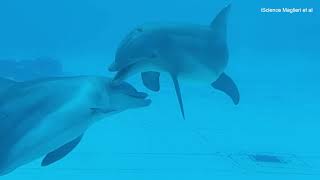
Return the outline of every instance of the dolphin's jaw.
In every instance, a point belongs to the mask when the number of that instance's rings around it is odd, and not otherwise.
[[[134,109],[137,108],[141,108],[149,106],[152,102],[152,100],[146,97],[142,98],[135,98],[133,101],[133,107],[130,108]]]
[[[115,108],[116,110],[116,112],[120,112],[128,110],[133,109],[141,108],[149,106],[152,102],[152,100],[146,97],[142,98],[135,97],[122,95],[120,96],[114,97],[112,101],[111,102],[111,106]],[[123,104],[124,101],[127,103]],[[125,100],[123,101],[124,98]]]
[[[113,79],[113,83],[118,83],[128,78],[130,74],[129,74],[133,65],[130,65],[118,71]]]
[[[141,101],[141,104],[140,102],[138,107],[137,105],[137,108],[141,108],[149,106],[152,102],[152,100],[150,99],[143,99],[145,100]]]
[[[133,99],[135,106],[134,108],[137,108],[149,106],[152,102],[152,100],[148,98],[148,94],[147,94],[143,92],[136,92],[135,94],[131,94],[130,93],[129,98],[134,98],[134,101]]]
[[[117,72],[114,78],[113,77],[113,82],[117,82],[125,80],[130,76],[135,74],[139,72],[140,69],[141,71],[141,65],[143,65],[144,61],[142,60],[138,61],[137,59],[136,61],[122,68],[118,68],[118,69],[114,71],[118,71]],[[113,70],[114,70],[112,66],[111,68]]]
[[[148,98],[148,94],[143,92],[138,92],[133,86],[129,84],[124,81],[113,80],[110,84],[109,86],[111,93],[109,99],[110,106],[115,110],[119,112],[127,110],[136,108],[149,106],[151,104],[151,100],[149,99]]]
[[[157,60],[153,60],[146,58],[141,58],[138,60],[136,60],[136,62],[126,66],[118,70],[114,78],[113,77],[113,82],[115,83],[126,80],[127,79],[131,76],[137,74],[141,72],[149,71],[166,72],[168,68],[163,68],[163,66],[156,63],[154,63],[158,61]]]
[[[148,99],[148,94],[141,92],[139,92],[141,100],[143,100],[142,106],[140,107],[145,107],[150,105],[152,102],[152,101],[149,97]]]
[[[152,102],[152,100],[148,98],[148,94],[142,92],[138,92],[134,95],[129,95],[129,102],[130,100],[131,99],[133,106],[132,108],[140,108],[149,106]]]

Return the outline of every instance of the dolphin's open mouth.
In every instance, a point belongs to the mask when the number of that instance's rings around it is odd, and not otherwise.
[[[126,59],[122,60],[124,61],[123,63],[121,60],[117,60],[117,57],[116,59],[108,68],[109,71],[112,72],[121,71],[121,70],[126,68],[136,63],[137,61],[138,60],[132,59]]]
[[[131,97],[135,97],[141,99],[146,99],[148,96],[148,94],[143,92],[134,92],[136,93],[131,93],[130,95]]]
[[[141,104],[140,103],[141,107],[149,106],[152,102],[152,100],[148,98],[148,94],[143,92],[137,92],[130,95],[130,96],[135,98],[140,99],[138,100],[142,103]]]
[[[127,79],[130,74],[130,72],[131,74],[133,69],[134,71],[134,67],[138,65],[138,63],[145,59],[139,58],[135,58],[137,59],[128,59],[128,62],[124,63],[126,64],[119,65],[119,63],[115,62],[110,65],[108,69],[111,72],[116,72],[116,74],[113,80],[116,81],[121,81]]]
[[[152,100],[150,99],[144,99],[144,101],[141,107],[145,107],[150,105],[152,102]]]
[[[119,92],[119,93],[123,94],[127,96],[136,103],[137,107],[142,107],[147,106],[151,104],[151,100],[147,98],[148,96],[148,94],[146,93],[137,91],[133,86],[126,82],[122,81],[112,81],[110,85],[110,89],[111,88]]]

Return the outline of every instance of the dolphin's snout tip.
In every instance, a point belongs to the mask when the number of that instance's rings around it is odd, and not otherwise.
[[[139,92],[136,94],[136,98],[138,98],[142,100],[143,102],[141,106],[142,107],[144,107],[149,106],[152,102],[152,100],[148,98],[150,96],[146,93],[142,92]]]
[[[145,99],[144,102],[145,100],[144,107],[149,106],[152,102],[152,100],[150,99]]]

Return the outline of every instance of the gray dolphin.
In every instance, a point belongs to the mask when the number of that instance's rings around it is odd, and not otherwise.
[[[5,175],[17,168],[38,158],[45,156],[42,162],[42,166],[46,166],[60,160],[73,150],[79,143],[87,129],[95,122],[111,115],[128,109],[148,106],[152,102],[147,98],[147,94],[141,92],[137,92],[132,86],[124,82],[115,85],[111,83],[111,79],[103,77],[80,76],[76,77],[53,78],[19,83],[4,79],[0,79],[0,175]]]
[[[120,45],[117,51],[115,61],[109,68],[109,71],[117,72],[114,81],[123,80],[136,73],[142,72],[142,79],[145,86],[151,90],[156,91],[160,90],[159,80],[160,72],[168,72],[172,77],[178,99],[183,117],[185,117],[182,99],[178,79],[179,78],[211,84],[214,88],[222,91],[231,97],[234,103],[238,105],[240,97],[238,89],[233,81],[224,71],[228,63],[228,50],[226,37],[227,31],[227,27],[226,23],[228,14],[230,9],[230,4],[215,17],[210,26],[184,24],[142,25],[131,32],[123,41]]]

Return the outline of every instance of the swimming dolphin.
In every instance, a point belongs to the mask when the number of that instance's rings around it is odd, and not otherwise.
[[[42,162],[42,166],[47,166],[63,158],[69,153],[78,145],[87,129],[95,122],[111,115],[128,109],[148,106],[152,102],[147,98],[147,94],[141,92],[137,92],[132,86],[125,82],[115,85],[111,83],[111,79],[103,77],[97,77],[81,76],[75,77],[53,78],[19,83],[4,79],[0,79],[0,175],[5,175],[17,168],[38,158],[45,156]]]
[[[182,24],[146,25],[140,26],[131,32],[123,41],[120,45],[116,53],[115,62],[109,67],[109,71],[117,72],[114,81],[123,80],[136,73],[142,72],[141,74],[144,85],[151,90],[156,91],[160,90],[159,80],[160,72],[168,72],[171,76],[173,81],[183,117],[185,117],[183,105],[178,78],[211,84],[214,88],[222,91],[231,97],[234,103],[238,105],[240,97],[238,89],[233,81],[224,71],[228,63],[228,49],[226,37],[227,35],[227,18],[230,8],[228,4],[215,18],[209,26]]]

